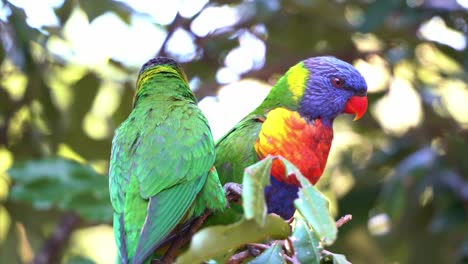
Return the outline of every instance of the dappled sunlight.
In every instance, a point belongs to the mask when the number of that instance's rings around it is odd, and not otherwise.
[[[442,100],[449,112],[458,123],[462,124],[466,129],[468,126],[468,85],[464,82],[460,80],[446,80],[448,81],[441,82],[438,87],[438,91],[442,98]]]
[[[385,60],[381,57],[377,55],[372,55],[366,60],[359,59],[353,64],[357,69],[363,76],[368,86],[368,93],[380,92],[386,90],[388,86],[390,79],[390,70],[388,65]]]
[[[138,66],[142,64],[150,57],[154,55],[154,51],[158,49],[162,44],[166,34],[162,28],[154,25],[150,20],[144,17],[136,15],[132,16],[130,25],[126,24],[113,13],[107,13],[94,19],[90,24],[84,11],[80,9],[75,9],[64,27],[64,31],[65,41],[60,39],[55,38],[49,45],[52,51],[60,52],[60,55],[78,64],[86,65],[93,68],[105,65],[109,58],[113,58],[126,64],[133,66]],[[113,32],[118,32],[118,34],[110,34],[109,28],[112,28]],[[135,52],[128,52],[131,50]]]
[[[331,162],[335,162],[339,160],[339,153],[344,151],[348,149],[353,146],[359,146],[363,145],[366,141],[362,137],[362,136],[352,130],[352,126],[357,125],[359,121],[355,122],[347,122],[350,120],[345,120],[346,116],[342,116],[334,122],[334,137],[331,150],[330,149],[329,159]]]
[[[225,65],[237,74],[240,75],[252,70],[257,70],[264,66],[265,59],[266,47],[265,43],[253,34],[249,32],[243,32],[239,37],[239,46],[231,50],[228,54],[225,59]]]
[[[64,26],[64,33],[65,41],[62,39],[64,46],[70,50],[62,55],[69,60],[73,61],[78,64],[89,65],[89,66],[106,63],[106,53],[103,53],[95,38],[93,38],[90,26],[85,12],[80,9],[75,9],[67,22]],[[120,26],[123,22],[119,22]],[[118,28],[117,24],[114,28]],[[56,40],[58,43],[59,39]]]
[[[168,42],[167,52],[170,54],[181,63],[190,61],[194,59],[197,54],[196,51],[196,46],[194,42],[195,40],[194,36],[186,30],[181,28],[177,28],[179,29],[175,30],[172,36]]]
[[[46,77],[46,82],[51,86],[52,97],[53,101],[58,108],[63,111],[69,110],[70,105],[75,99],[71,86],[80,79],[86,74],[86,68],[78,66],[71,64],[66,67],[56,67],[52,68],[50,72]]]
[[[345,7],[344,16],[348,23],[356,27],[361,25],[365,20],[364,12],[363,12],[362,8],[359,7],[354,5],[348,5]]]
[[[219,83],[224,84],[230,83],[239,80],[241,75],[253,70],[258,70],[265,64],[266,47],[265,43],[255,35],[247,31],[240,34],[239,39],[239,45],[231,50],[227,55],[224,61],[226,66],[218,69],[216,75],[216,79]]]
[[[130,66],[138,67],[146,61],[150,57],[154,56],[154,52],[160,48],[166,35],[163,28],[155,24],[150,20],[143,16],[133,15],[130,20],[130,25],[126,24],[113,13],[108,12],[92,21],[90,25],[90,39],[92,39],[92,50],[87,51],[99,57],[98,52]],[[118,34],[108,34],[111,27],[113,32],[118,32]]]
[[[377,119],[383,128],[389,133],[397,135],[401,135],[413,127],[417,126],[421,123],[423,116],[421,99],[419,95],[415,90],[411,82],[403,76],[395,76],[391,83],[388,94],[378,101],[371,110],[371,113],[376,116]]]
[[[227,5],[221,6],[213,6],[205,8],[196,18],[191,25],[191,29],[193,33],[200,37],[206,36],[216,30],[225,27],[232,26],[240,20],[241,16],[235,9]],[[224,19],[216,19],[221,17]]]
[[[7,170],[12,166],[14,159],[14,158],[11,152],[6,149],[5,147],[1,147],[0,150],[0,201],[3,201],[7,198],[10,181],[6,173]]]
[[[432,186],[427,186],[421,194],[419,200],[420,198],[420,203],[422,207],[423,207],[431,203],[434,197],[434,191]]]
[[[425,69],[426,68],[433,70],[437,70],[441,73],[452,75],[450,74],[462,74],[463,70],[462,66],[457,63],[453,58],[451,58],[442,52],[433,44],[428,43],[424,43],[418,45],[415,49],[416,57]]]
[[[6,173],[7,170],[12,166],[14,158],[10,151],[8,151],[5,147],[1,147],[0,150],[0,202],[6,201],[9,191],[9,187],[11,182]],[[6,238],[11,227],[11,218],[9,213],[7,209],[2,205],[0,205],[0,246],[4,242]]]
[[[9,214],[7,209],[2,205],[0,205],[0,245],[4,242],[6,238],[11,227],[11,218]],[[0,199],[3,200],[1,196],[2,189],[1,184],[1,177],[0,180]]]
[[[30,240],[29,240],[27,231],[25,227],[22,223],[18,222],[15,223],[16,234],[18,241],[17,245],[17,249],[19,253],[19,256],[23,264],[24,263],[31,263],[34,257],[34,253],[31,244]]]
[[[138,11],[149,15],[153,19],[155,23],[162,25],[167,25],[171,23],[174,19],[177,13],[182,1],[180,0],[169,1],[167,0],[142,1],[135,0],[126,0],[125,2],[131,5],[134,9]]]
[[[109,81],[102,84],[95,98],[90,112],[102,118],[109,118],[117,109],[119,105],[120,101],[120,97],[119,90],[121,86],[113,82]]]
[[[66,158],[72,160],[82,163],[86,163],[86,160],[73,150],[71,147],[64,143],[60,143],[58,146],[57,154],[58,156]]]
[[[354,33],[352,37],[352,41],[353,41],[357,49],[362,52],[377,52],[382,50],[384,46],[384,44],[376,35],[369,33],[365,34],[359,33]],[[376,57],[374,56],[380,57],[377,55],[372,55],[372,57]]]
[[[57,25],[59,21],[55,15],[53,8],[58,7],[63,3],[63,0],[43,0],[39,1],[29,0],[10,0],[13,4],[24,7],[25,11],[27,15],[27,19],[26,21],[30,26],[35,27],[40,27],[46,25],[50,26],[53,25]]]
[[[108,225],[99,225],[93,227],[83,228],[78,230],[74,232],[71,238],[70,244],[71,244],[70,250],[67,255],[70,257],[75,255],[88,257],[92,259],[98,263],[114,263],[117,255],[114,237],[112,227]]]
[[[8,128],[7,134],[11,143],[14,143],[20,141],[24,132],[23,130],[23,126],[26,122],[31,120],[31,114],[30,110],[27,106],[23,106],[12,116],[10,125]]]
[[[435,41],[443,44],[448,45],[458,50],[464,50],[466,47],[466,37],[463,33],[450,28],[446,25],[444,21],[441,17],[435,16],[426,22],[422,24],[419,30],[419,34],[425,39]]]
[[[95,114],[91,113],[87,113],[84,118],[83,123],[83,129],[89,137],[96,140],[100,140],[109,137],[112,131],[110,131],[109,127],[106,123],[106,120],[99,116]]]
[[[390,217],[386,214],[385,213],[381,213],[370,217],[368,221],[368,227],[370,234],[374,235],[375,236],[381,236],[386,234],[390,232],[392,228],[391,221]]]
[[[91,110],[85,116],[83,122],[83,129],[89,137],[96,140],[100,140],[111,137],[113,133],[113,127],[109,126],[111,125],[110,121],[111,115],[115,112],[119,105],[120,100],[120,96],[118,91],[118,87],[115,83],[111,82],[107,82],[101,86],[94,100]]]
[[[217,96],[209,96],[200,101],[198,105],[206,116],[209,121],[210,125],[215,141],[221,137],[239,121],[259,105],[270,91],[271,85],[257,80],[247,79],[242,80],[242,81],[221,87]]]
[[[2,73],[1,84],[3,89],[4,88],[13,99],[18,100],[23,97],[26,88],[27,82],[27,77],[20,71],[16,68],[10,60],[6,59],[1,65],[0,70]]]

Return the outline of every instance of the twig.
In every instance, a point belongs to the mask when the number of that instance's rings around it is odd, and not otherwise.
[[[160,260],[153,260],[152,263],[173,263],[177,255],[179,249],[189,242],[194,234],[198,231],[208,217],[212,211],[206,210],[202,215],[193,221],[193,223],[189,224],[188,229],[184,228],[180,230],[172,236],[168,238],[164,244],[170,241],[172,241],[171,245]],[[240,184],[234,183],[225,183],[224,188],[228,202],[236,201],[240,199],[242,187]]]
[[[208,210],[204,210],[206,211],[198,218],[194,221],[187,233],[182,236],[177,237],[166,252],[165,253],[160,263],[174,263],[177,253],[178,250],[188,242],[189,242],[192,237],[200,228],[205,221],[207,217],[212,213]]]
[[[249,243],[248,245],[261,250],[265,250],[269,248],[270,248],[270,246],[265,244],[255,243]]]
[[[351,220],[352,220],[352,216],[351,214],[347,214],[347,215],[341,217],[336,223],[336,227],[339,228]]]
[[[166,49],[169,41],[173,35],[176,29],[180,27],[184,24],[185,20],[178,12],[173,22],[168,26],[167,30],[167,34],[165,38],[157,55],[158,56],[167,56]]]
[[[250,250],[245,250],[231,256],[227,262],[227,264],[239,264],[243,262],[246,259],[252,256]]]
[[[289,237],[285,239],[284,247],[286,251],[290,253],[291,256],[295,256],[295,249],[293,244],[290,238],[291,237]]]
[[[51,236],[44,244],[36,255],[31,264],[39,264],[58,263],[60,259],[61,254],[69,239],[74,229],[78,227],[80,220],[79,216],[74,213],[66,213],[62,218]]]
[[[293,257],[287,255],[283,253],[283,255],[284,259],[288,261],[293,264],[300,264],[299,260],[297,259],[296,255],[291,256]]]

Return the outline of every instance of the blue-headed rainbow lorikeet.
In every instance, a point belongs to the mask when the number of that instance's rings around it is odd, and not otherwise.
[[[355,120],[360,119],[367,109],[367,85],[361,74],[351,65],[334,57],[325,56],[309,58],[292,67],[276,83],[264,101],[218,141],[216,145],[217,157],[215,162],[222,183],[231,182],[241,183],[244,168],[262,159],[268,155],[280,155],[291,161],[312,184],[316,183],[324,170],[333,137],[333,121],[341,113],[355,114]],[[287,177],[283,166],[279,161],[273,161],[271,176],[271,185],[266,187],[265,194],[269,213],[275,213],[288,220],[293,214],[295,209],[293,203],[296,198],[299,184],[294,175]]]
[[[207,209],[214,211],[223,210],[227,203],[214,165],[215,159],[215,148],[211,132],[206,119],[196,105],[196,98],[189,88],[187,79],[181,67],[174,60],[166,58],[154,58],[144,64],[139,74],[133,110],[116,131],[112,144],[109,175],[109,183],[111,200],[114,211],[114,231],[118,252],[118,263],[149,263],[153,251],[164,243],[166,238],[177,228],[200,215]]]

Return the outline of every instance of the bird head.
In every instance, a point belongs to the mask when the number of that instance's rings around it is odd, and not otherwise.
[[[167,57],[155,57],[146,62],[142,67],[139,74],[137,81],[137,89],[139,89],[142,83],[146,80],[159,74],[163,74],[177,76],[181,78],[187,85],[188,83],[187,77],[179,63],[172,59]]]
[[[302,69],[308,73],[303,84],[302,95],[298,100],[298,112],[303,116],[311,120],[319,118],[326,120],[331,121],[337,116],[342,113],[355,114],[354,120],[358,120],[363,116],[367,109],[367,86],[365,81],[361,74],[350,64],[333,57],[325,56],[323,57],[314,57],[307,59],[300,63]]]

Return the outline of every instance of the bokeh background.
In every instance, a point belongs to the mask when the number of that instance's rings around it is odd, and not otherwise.
[[[260,102],[280,75],[300,60],[317,55],[332,55],[354,64],[365,77],[369,87],[369,112],[359,121],[353,123],[350,116],[339,117],[334,124],[335,138],[325,175],[316,186],[330,199],[334,216],[352,214],[354,219],[340,229],[338,240],[330,250],[345,254],[352,263],[468,263],[468,51],[468,0],[246,0],[242,1],[172,0],[145,1],[81,0],[0,0],[0,263],[40,263],[40,255],[53,253],[56,263],[113,263],[115,255],[106,177],[113,131],[130,113],[137,74],[141,65],[156,54],[170,56],[182,62],[200,106],[209,119],[215,138],[219,137]],[[56,158],[67,158],[92,167],[85,167]]]

